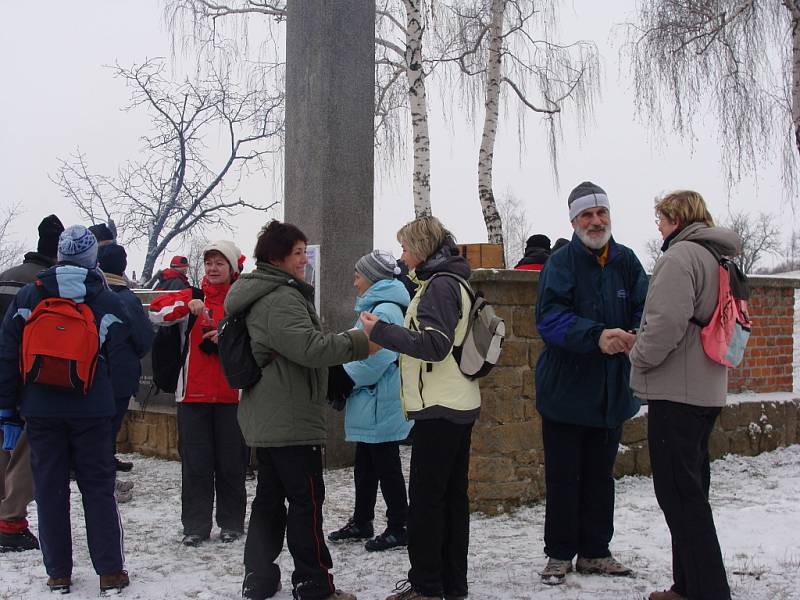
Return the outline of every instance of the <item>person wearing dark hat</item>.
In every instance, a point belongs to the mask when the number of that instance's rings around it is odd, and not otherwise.
[[[104,223],[91,225],[88,229],[95,236],[99,249],[116,243],[116,236],[113,230],[112,232],[113,223],[111,220],[108,225]]]
[[[17,551],[39,549],[38,540],[28,527],[27,514],[27,507],[34,497],[29,448],[27,433],[24,428],[2,427],[2,435],[9,431],[11,437],[18,435],[13,449],[5,449],[13,444],[3,435],[3,448],[0,452],[0,551],[15,550]],[[54,265],[57,259],[58,239],[64,227],[56,215],[49,215],[41,221],[38,227],[39,238],[36,251],[26,253],[22,263],[0,274],[0,316],[5,314],[6,308],[11,304],[19,289],[26,284],[34,282],[40,272]]]
[[[366,359],[347,363],[342,367],[350,389],[345,408],[345,432],[347,441],[356,442],[354,474],[355,494],[354,512],[344,527],[330,533],[327,538],[334,542],[366,539],[365,548],[369,551],[380,551],[407,545],[406,525],[408,506],[405,482],[399,452],[399,442],[407,438],[412,426],[403,413],[400,397],[400,377],[398,365],[398,353],[387,349],[382,349]],[[358,260],[355,266],[354,285],[358,293],[354,310],[357,315],[362,311],[368,311],[388,323],[402,325],[410,297],[402,282],[395,278],[401,273],[396,260],[389,252],[374,250]],[[377,492],[379,485],[386,505],[387,527],[384,532],[374,537],[373,519]],[[363,329],[360,319],[354,324],[357,329]]]
[[[115,292],[123,304],[130,334],[124,349],[125,358],[121,361],[124,371],[114,373],[113,383],[116,411],[112,424],[111,453],[116,455],[116,439],[127,411],[130,398],[137,394],[141,372],[141,360],[149,351],[153,341],[154,333],[142,304],[128,287],[124,274],[127,267],[127,255],[123,246],[116,244],[105,246],[99,260],[99,267],[103,272],[110,289]],[[124,482],[117,481],[117,501],[130,499]],[[133,465],[129,462],[120,461],[115,455],[115,464],[117,471],[130,471]]]
[[[526,270],[541,271],[550,254],[550,240],[546,235],[540,234],[536,234],[529,237],[526,242],[525,254],[515,267],[516,270]]]
[[[189,288],[190,284],[187,276],[189,265],[188,259],[184,256],[176,255],[171,259],[169,268],[159,271],[153,279],[144,286],[147,287],[153,286],[153,289],[158,290],[178,291],[184,289]]]
[[[553,244],[551,252],[551,255],[563,247],[569,244],[569,240],[568,240],[564,238],[558,238],[554,244]]]
[[[130,584],[124,566],[122,527],[114,495],[115,475],[113,457],[109,450],[114,405],[112,375],[121,371],[124,355],[121,351],[129,334],[120,300],[108,287],[97,267],[97,243],[94,235],[81,225],[73,225],[62,232],[59,238],[56,265],[38,273],[36,281],[20,289],[6,313],[0,331],[0,422],[3,427],[4,445],[14,445],[7,435],[13,427],[24,424],[28,438],[43,562],[48,576],[47,585],[52,591],[69,592],[73,565],[72,537],[70,529],[70,469],[73,468],[82,498],[87,541],[92,564],[100,579],[100,593],[121,589]],[[20,365],[30,361],[28,347],[23,348],[23,336],[33,315],[46,315],[50,319],[59,319],[55,314],[39,311],[39,305],[47,299],[66,299],[80,307],[80,314],[96,323],[98,339],[96,369],[77,390],[73,384],[37,381],[44,370],[57,379],[61,371],[42,361],[42,371],[31,369],[23,380]],[[60,327],[44,330],[40,327],[30,335],[54,336]]]
[[[636,339],[633,333],[639,326],[647,290],[647,276],[633,251],[615,241],[611,234],[610,202],[604,190],[591,182],[583,182],[572,191],[568,200],[569,216],[574,232],[570,243],[551,256],[540,277],[536,313],[537,328],[546,346],[538,359],[535,377],[537,409],[541,415],[546,481],[545,552],[549,560],[541,575],[545,584],[560,584],[573,569],[573,558],[577,555],[575,568],[578,572],[626,576],[632,571],[615,559],[608,548],[613,535],[614,493],[613,469],[624,421],[635,415],[640,407],[629,386],[630,363],[627,354]]]

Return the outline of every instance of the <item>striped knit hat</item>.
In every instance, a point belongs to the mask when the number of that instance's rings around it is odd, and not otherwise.
[[[569,216],[570,222],[583,211],[590,208],[600,207],[604,207],[610,210],[610,204],[605,191],[594,183],[585,181],[572,190],[568,198]]]

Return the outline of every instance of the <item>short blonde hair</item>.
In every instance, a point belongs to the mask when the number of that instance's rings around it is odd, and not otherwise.
[[[655,210],[673,222],[680,222],[681,228],[693,223],[703,223],[710,227],[714,227],[714,221],[701,194],[690,190],[679,190],[668,193],[655,203]]]
[[[410,253],[423,262],[430,257],[438,248],[442,246],[447,238],[453,236],[441,223],[435,216],[425,216],[416,219],[404,225],[397,233],[397,240]]]

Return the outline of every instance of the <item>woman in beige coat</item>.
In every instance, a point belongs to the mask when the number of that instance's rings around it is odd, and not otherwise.
[[[727,368],[706,357],[700,338],[701,327],[694,322],[707,323],[718,303],[719,263],[708,247],[723,256],[739,253],[740,241],[732,230],[716,227],[701,195],[691,191],[676,191],[656,202],[656,222],[664,240],[662,257],[657,261],[652,274],[639,333],[629,356],[631,363],[631,387],[638,397],[648,402],[648,435],[655,493],[672,536],[673,585],[669,590],[651,593],[650,600],[730,600],[730,592],[708,497],[710,481],[708,442],[713,425],[726,401]]]

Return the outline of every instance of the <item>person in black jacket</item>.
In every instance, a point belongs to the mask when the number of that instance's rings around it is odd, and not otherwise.
[[[550,245],[550,240],[546,235],[540,234],[535,234],[528,238],[523,258],[519,261],[515,267],[516,270],[526,270],[541,271],[551,252]]]
[[[111,444],[112,454],[116,454],[116,440],[131,398],[138,392],[141,370],[141,359],[149,352],[154,336],[154,331],[141,303],[128,287],[124,274],[127,264],[127,255],[123,246],[116,244],[105,247],[100,255],[99,265],[111,290],[116,292],[123,305],[131,334],[126,345],[125,358],[121,362],[124,366],[124,371],[114,373],[113,383],[116,411],[112,424],[112,435]],[[132,467],[131,463],[121,461],[115,457],[115,464],[117,471],[129,471]],[[120,494],[126,490],[117,482],[117,496],[118,502],[127,497]]]
[[[30,461],[30,449],[26,430],[22,430],[14,448],[10,450],[0,450],[0,551],[19,551],[39,549],[38,540],[28,527],[27,514],[27,507],[34,497],[33,482]],[[64,227],[56,215],[49,215],[41,221],[38,227],[39,237],[37,250],[25,254],[23,263],[0,274],[0,319],[20,289],[25,284],[34,282],[38,274],[56,263],[58,239]]]

